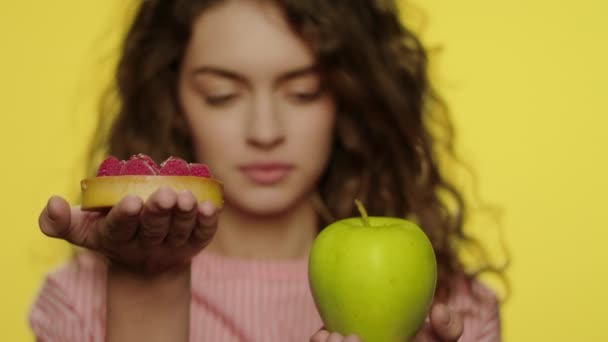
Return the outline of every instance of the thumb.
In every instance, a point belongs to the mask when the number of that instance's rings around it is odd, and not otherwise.
[[[461,336],[463,332],[463,324],[462,319],[445,304],[437,304],[431,311],[430,321],[435,335],[442,341],[457,341]]]
[[[42,232],[46,235],[53,238],[65,238],[69,233],[71,221],[71,209],[66,200],[58,196],[52,196],[47,203],[47,204],[39,216],[39,226]]]

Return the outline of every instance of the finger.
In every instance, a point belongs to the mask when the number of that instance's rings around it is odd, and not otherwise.
[[[108,213],[105,220],[100,220],[99,236],[99,240],[102,248],[108,249],[113,247],[117,244],[123,244],[132,240],[136,235],[139,224],[139,216],[143,206],[142,200],[136,196],[126,196],[117,203]]]
[[[64,239],[70,234],[71,214],[71,209],[69,204],[63,198],[56,196],[52,196],[47,203],[39,217],[39,227],[44,234],[50,237]]]
[[[83,213],[79,206],[71,207],[66,200],[57,196],[52,196],[38,219],[41,231],[46,235],[50,237],[62,239],[74,245],[87,248],[96,248],[96,243],[97,231],[94,226],[98,222],[103,218],[102,213]]]
[[[433,329],[430,324],[430,322],[425,322],[422,328],[419,330],[414,339],[415,342],[438,342],[438,338],[436,336],[433,331]]]
[[[177,194],[177,205],[173,212],[171,227],[166,240],[170,244],[174,246],[181,246],[189,239],[196,222],[197,214],[196,199],[192,193],[186,190]]]
[[[161,244],[168,233],[173,209],[176,204],[177,198],[176,192],[166,187],[161,187],[150,196],[144,205],[141,216],[141,225],[138,234],[138,238],[144,246],[152,246]]]
[[[217,226],[219,211],[215,205],[208,201],[205,201],[198,204],[197,208],[198,210],[198,216],[197,227],[193,231],[191,237],[191,243],[199,248],[206,246],[212,238],[215,233]]]
[[[463,323],[460,317],[457,315],[444,304],[441,303],[434,306],[431,311],[430,319],[434,334],[442,341],[448,342],[457,341],[463,333]]]
[[[322,329],[320,330],[312,336],[310,342],[326,342],[330,335],[330,333],[326,330]]]
[[[354,335],[349,335],[344,338],[343,342],[362,342],[362,341],[358,336]]]
[[[343,342],[344,337],[341,334],[334,332],[330,334],[327,340],[327,342]]]

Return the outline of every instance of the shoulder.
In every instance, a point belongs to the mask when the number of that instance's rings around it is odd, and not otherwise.
[[[464,322],[464,330],[463,335],[460,341],[476,341],[493,342],[501,340],[499,306],[499,302],[495,292],[492,289],[476,279],[463,276],[454,281],[453,291],[450,296],[448,303],[450,307],[462,317]]]
[[[89,340],[96,334],[105,312],[105,301],[106,265],[102,258],[90,252],[80,252],[68,261],[46,275],[31,306],[28,319],[30,327],[36,337],[46,341],[66,341]]]

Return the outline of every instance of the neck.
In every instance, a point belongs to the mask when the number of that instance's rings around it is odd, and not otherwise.
[[[255,216],[228,205],[226,205],[221,214],[216,234],[205,250],[217,254],[238,257],[262,259],[294,259],[306,257],[317,232],[317,216],[311,201],[307,201],[300,205],[279,215]]]

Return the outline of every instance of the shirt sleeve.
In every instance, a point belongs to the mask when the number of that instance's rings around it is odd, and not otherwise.
[[[498,300],[493,291],[479,282],[474,281],[468,289],[463,289],[455,299],[453,304],[457,311],[460,311],[464,320],[464,330],[459,342],[501,342],[501,329]]]
[[[485,342],[497,342],[501,341],[501,330],[499,308],[498,301],[495,295],[491,290],[480,283],[473,283],[472,288],[473,293],[478,295],[481,300],[481,303],[479,313],[479,327],[477,330],[477,334],[476,341]]]
[[[31,330],[38,341],[51,342],[60,341],[64,342],[79,341],[103,341],[104,337],[105,297],[105,274],[102,266],[90,255],[79,255],[69,262],[46,276],[30,309],[28,320]]]

